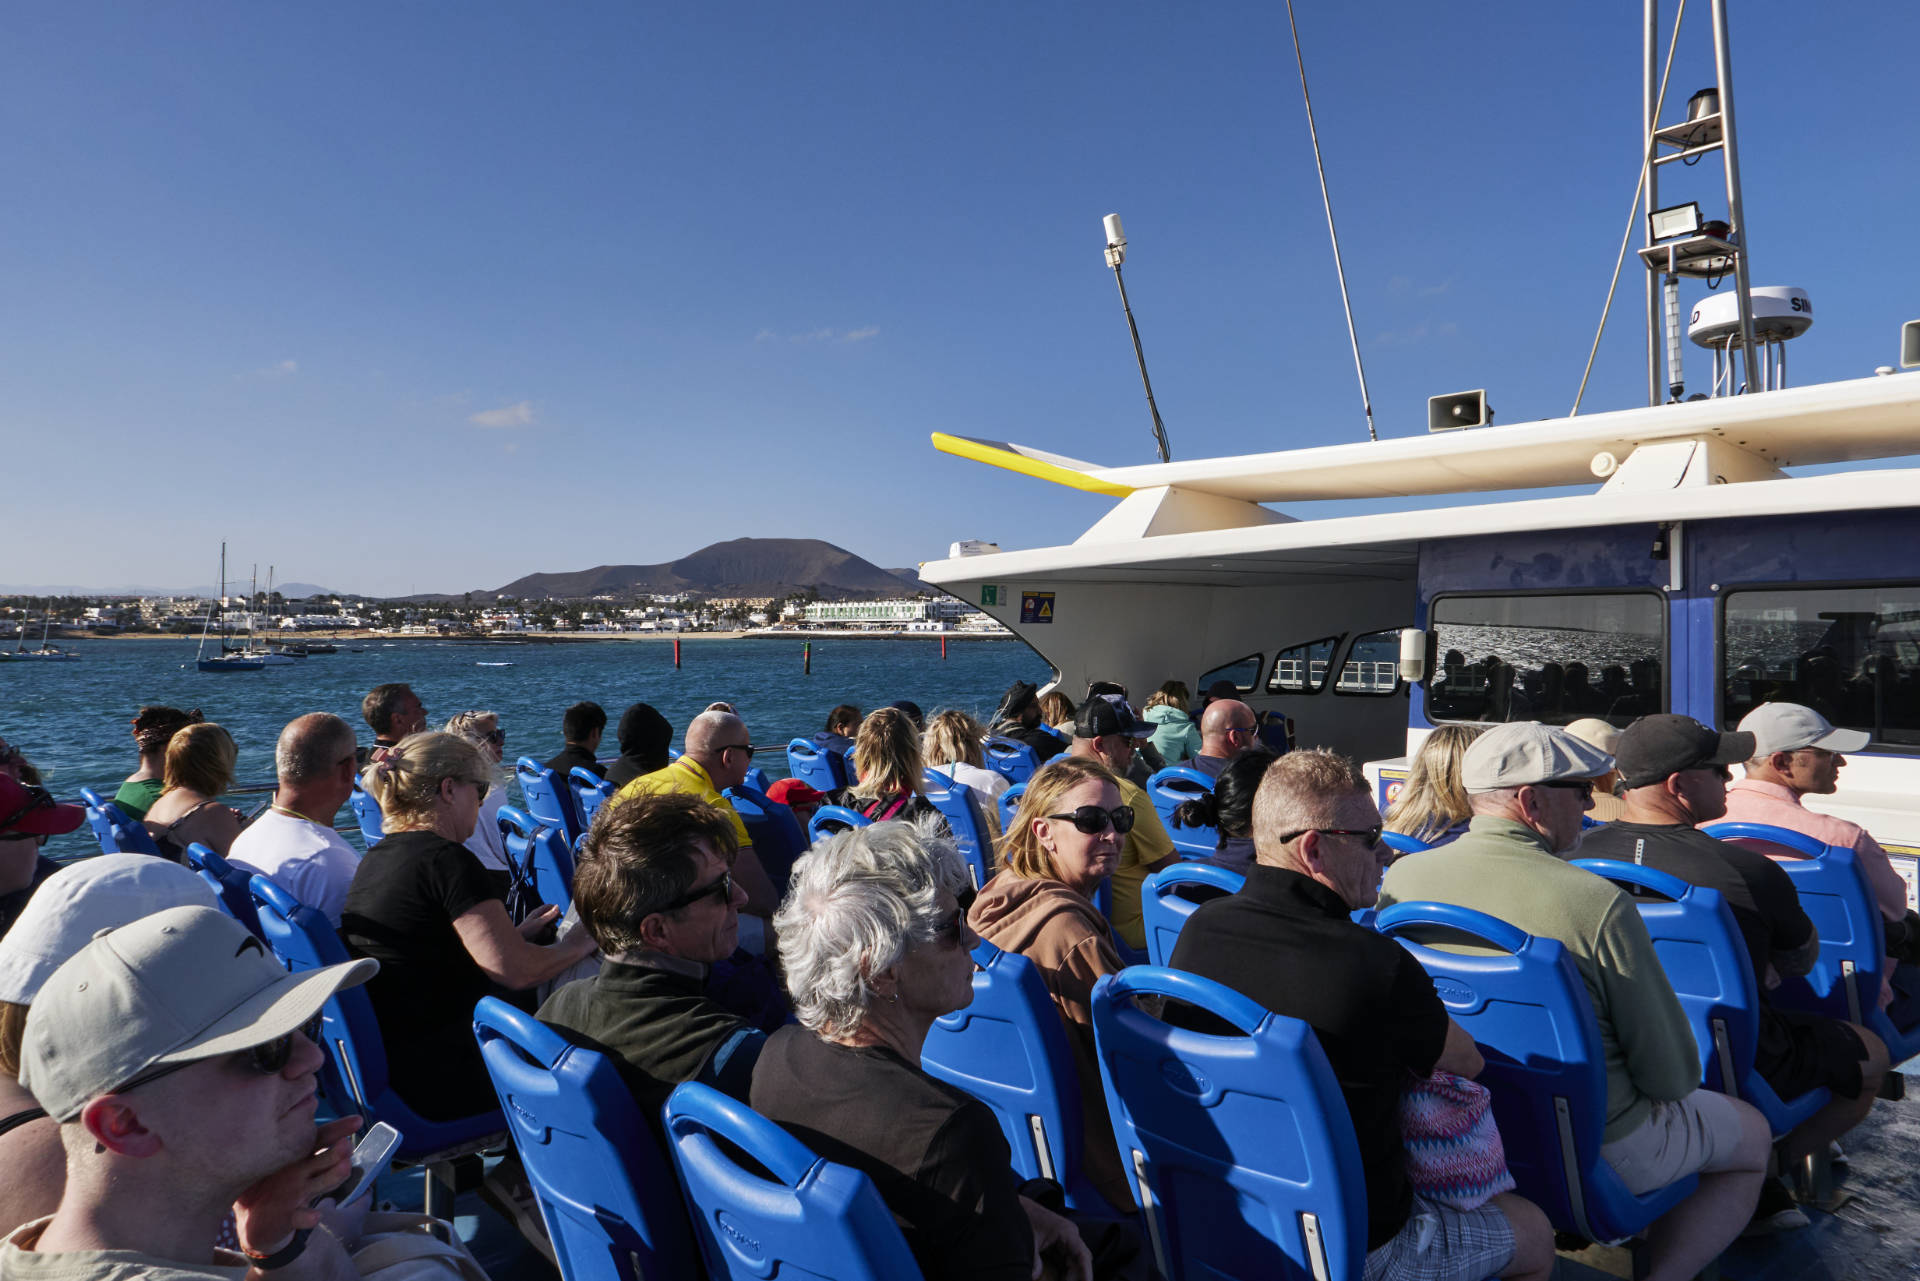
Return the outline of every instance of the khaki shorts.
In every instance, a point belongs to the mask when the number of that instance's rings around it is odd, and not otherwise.
[[[1600,1153],[1636,1197],[1672,1183],[1690,1173],[1726,1169],[1741,1141],[1744,1127],[1734,1101],[1719,1093],[1699,1088],[1679,1101],[1654,1103],[1652,1117],[1644,1125],[1620,1139],[1604,1144]]]

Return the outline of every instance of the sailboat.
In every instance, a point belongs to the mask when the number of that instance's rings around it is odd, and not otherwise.
[[[219,592],[210,605],[196,659],[196,666],[200,672],[235,672],[264,670],[266,663],[259,658],[241,651],[228,650],[222,642],[221,653],[211,658],[205,657],[206,642],[214,620],[220,613],[224,601],[226,584],[225,571],[226,546],[223,541],[221,548]]]
[[[242,651],[245,657],[266,667],[293,666],[297,660],[289,654],[274,651],[271,646],[261,643],[257,645],[255,623],[261,603],[257,590],[257,563],[250,584],[247,633]]]
[[[20,626],[15,650],[0,655],[10,661],[73,661],[79,656],[75,653],[50,646],[48,642],[51,618],[51,597],[43,613],[43,630],[42,643],[38,649],[28,650],[24,646],[28,620],[23,619]]]

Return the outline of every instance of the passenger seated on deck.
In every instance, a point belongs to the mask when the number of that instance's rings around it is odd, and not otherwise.
[[[1065,736],[1070,738],[1076,710],[1072,700],[1055,688],[1040,696],[1039,701],[1043,724]]]
[[[1476,1077],[1484,1063],[1471,1037],[1449,1018],[1429,976],[1398,943],[1352,922],[1349,911],[1371,906],[1388,851],[1367,783],[1350,761],[1323,748],[1290,752],[1269,766],[1255,798],[1253,822],[1257,859],[1241,892],[1200,905],[1183,928],[1171,964],[1230,986],[1269,1010],[1311,1024],[1342,1088],[1365,1170],[1368,1214],[1366,1280],[1416,1276],[1426,1281],[1477,1281],[1490,1275],[1544,1280],[1554,1267],[1553,1229],[1537,1206],[1514,1193],[1500,1194],[1471,1210],[1460,1210],[1417,1196],[1408,1179],[1399,1116],[1403,1090],[1437,1071]]]
[[[1043,763],[1065,750],[1065,745],[1059,737],[1042,727],[1042,712],[1037,695],[1037,687],[1027,682],[1016,680],[1005,692],[993,718],[991,729],[993,734],[1022,742],[1034,750],[1038,762]]]
[[[1184,682],[1169,679],[1149,698],[1142,711],[1143,719],[1155,727],[1150,740],[1166,764],[1178,764],[1197,754],[1202,745],[1202,736],[1188,712],[1190,694]]]
[[[1817,710],[1799,704],[1770,701],[1743,717],[1738,729],[1755,737],[1753,758],[1746,763],[1745,776],[1727,787],[1726,821],[1765,824],[1800,832],[1823,842],[1852,849],[1879,906],[1883,918],[1890,963],[1880,999],[1892,1022],[1904,1030],[1920,1019],[1920,924],[1920,918],[1907,908],[1907,885],[1875,838],[1857,823],[1806,808],[1802,799],[1805,795],[1831,795],[1837,791],[1839,770],[1847,764],[1844,753],[1864,749],[1871,738],[1866,731],[1835,728]],[[1776,847],[1769,852],[1781,857],[1800,857],[1795,851]]]
[[[504,896],[512,884],[503,834],[498,821],[498,814],[507,797],[508,772],[502,767],[506,741],[505,731],[499,724],[497,714],[487,710],[469,710],[456,713],[445,725],[445,731],[463,739],[475,746],[489,763],[487,776],[489,784],[471,835],[463,843],[495,878]]]
[[[564,785],[574,767],[583,768],[604,779],[607,770],[598,763],[597,754],[607,721],[606,713],[597,703],[583,701],[569,706],[564,713],[562,726],[565,745],[560,753],[545,762],[545,768],[553,770]]]
[[[1379,902],[1430,901],[1459,904],[1562,943],[1586,984],[1597,1020],[1607,1069],[1607,1106],[1601,1154],[1636,1195],[1700,1172],[1696,1190],[1649,1229],[1650,1281],[1687,1281],[1745,1229],[1753,1216],[1769,1154],[1770,1138],[1765,1118],[1748,1104],[1698,1087],[1700,1069],[1695,1039],[1632,900],[1611,883],[1561,860],[1579,844],[1593,778],[1613,768],[1614,759],[1564,731],[1527,721],[1491,727],[1467,748],[1462,778],[1475,810],[1467,833],[1444,848],[1401,858],[1387,871]]]
[[[1616,765],[1616,769],[1595,779],[1592,805],[1587,816],[1596,823],[1609,823],[1618,819],[1624,811],[1624,802],[1614,793],[1621,776]],[[1567,732],[1605,753],[1612,755],[1621,732],[1608,721],[1591,716],[1573,721],[1565,726]]]
[[[925,794],[923,782],[924,764],[918,732],[906,713],[887,706],[869,714],[860,727],[851,763],[859,779],[849,787],[846,804],[874,821],[894,819],[912,820],[937,813]]]
[[[275,755],[277,786],[270,809],[256,818],[233,842],[228,858],[237,866],[267,877],[307,906],[322,913],[336,927],[361,856],[334,829],[335,816],[350,797],[356,776],[355,734],[347,722],[329,713],[311,713],[289,722],[278,738]]]
[[[736,845],[732,824],[718,809],[690,795],[662,794],[639,797],[617,808],[589,830],[577,857],[573,892],[581,923],[597,942],[605,958],[597,975],[567,984],[547,999],[538,1016],[574,1041],[607,1055],[620,1071],[650,1124],[658,1127],[661,1105],[677,1083],[700,1080],[745,1102],[764,1034],[708,997],[704,987],[712,965],[733,955],[738,935],[738,910],[746,897],[729,875]]]
[[[1431,731],[1414,754],[1406,779],[1384,815],[1385,830],[1406,835],[1431,846],[1445,844],[1463,833],[1471,816],[1471,803],[1461,783],[1462,760],[1469,745],[1483,732],[1486,726],[1473,724],[1447,724]]]
[[[617,727],[617,742],[621,755],[607,767],[604,778],[617,789],[637,778],[664,768],[671,762],[668,753],[673,735],[672,726],[657,710],[645,703],[634,703],[625,710]]]
[[[19,1077],[59,1126],[67,1157],[66,1185],[56,1212],[15,1228],[0,1247],[0,1277],[228,1279],[272,1273],[286,1281],[331,1281],[356,1275],[347,1244],[359,1230],[315,1231],[324,1214],[310,1204],[347,1178],[358,1115],[315,1126],[315,1081],[325,1056],[301,1030],[338,989],[361,982],[374,966],[365,961],[289,975],[239,923],[208,906],[180,906],[145,917],[92,940],[48,977],[26,1018]],[[239,1252],[215,1247],[228,1212],[236,1212]]]
[[[17,1081],[27,1011],[52,972],[99,933],[170,907],[186,905],[216,906],[212,888],[186,868],[141,854],[111,854],[79,860],[54,873],[0,944],[0,1233],[54,1212],[59,1202],[67,1174],[59,1127]]]
[[[139,752],[139,768],[122,783],[112,802],[131,819],[142,820],[162,791],[166,748],[174,734],[187,725],[200,722],[203,718],[198,708],[190,712],[167,706],[143,706],[131,723],[133,737]]]
[[[1642,718],[1620,733],[1615,753],[1623,785],[1624,815],[1607,827],[1586,833],[1580,855],[1642,864],[1721,893],[1740,927],[1762,1006],[1755,1066],[1780,1097],[1789,1100],[1824,1085],[1835,1098],[1779,1144],[1782,1168],[1794,1168],[1864,1119],[1872,1107],[1888,1064],[1887,1047],[1867,1029],[1835,1019],[1772,1008],[1767,995],[1780,976],[1804,976],[1816,960],[1820,940],[1799,902],[1793,882],[1775,862],[1750,849],[1709,837],[1694,826],[1717,821],[1725,813],[1728,766],[1753,756],[1752,733],[1719,733],[1685,715],[1660,714]],[[1807,1222],[1778,1178],[1764,1184],[1755,1223],[1797,1227]]]
[[[993,827],[993,835],[998,836],[996,800],[1012,785],[1006,776],[985,767],[982,745],[986,732],[977,720],[964,711],[949,709],[935,715],[922,736],[922,751],[927,768],[939,772],[979,793],[983,801],[982,810]]]
[[[43,788],[22,783],[5,770],[0,770],[0,937],[4,937],[27,906],[38,887],[58,871],[59,865],[40,852],[47,837],[72,832],[85,823],[85,811],[81,806],[57,804]],[[0,754],[10,750],[4,742],[0,742]]]
[[[1175,827],[1213,827],[1217,833],[1216,852],[1207,862],[1244,875],[1256,860],[1252,830],[1252,815],[1255,796],[1267,768],[1279,755],[1261,744],[1239,752],[1217,776],[1212,790],[1201,797],[1180,803],[1171,815]],[[1178,892],[1192,901],[1204,901],[1221,893],[1209,887],[1191,886]]]
[[[1118,1212],[1131,1213],[1134,1194],[1112,1135],[1094,1042],[1091,1007],[1093,988],[1100,978],[1123,968],[1109,924],[1090,898],[1117,865],[1125,837],[1135,818],[1121,805],[1119,782],[1099,761],[1068,756],[1043,766],[1028,782],[999,853],[996,870],[968,909],[968,923],[982,937],[1003,950],[1025,955],[1040,973],[1062,1019],[1073,1054],[1085,1124],[1085,1169],[1089,1179]]]
[[[1217,777],[1233,757],[1257,741],[1258,721],[1252,709],[1236,697],[1211,698],[1200,719],[1201,742],[1198,752],[1186,763],[1210,777]]]
[[[1090,697],[1079,710],[1070,755],[1099,762],[1116,777],[1121,803],[1133,811],[1133,827],[1126,835],[1119,861],[1111,876],[1111,916],[1115,931],[1136,951],[1146,948],[1140,891],[1146,876],[1172,865],[1179,856],[1145,790],[1125,776],[1134,756],[1134,744],[1150,732],[1134,715],[1123,697],[1116,695]]]
[[[823,751],[831,750],[845,754],[852,751],[855,737],[863,717],[861,710],[853,704],[842,704],[834,707],[828,715],[824,729],[812,735],[812,741]]]
[[[374,744],[359,753],[359,763],[363,769],[372,753],[396,746],[407,735],[424,731],[427,725],[427,716],[421,701],[408,685],[401,683],[389,683],[373,687],[362,701],[362,716],[375,734]]]
[[[369,849],[352,879],[339,932],[351,953],[380,960],[381,971],[367,987],[386,1050],[391,1086],[417,1113],[430,1120],[454,1120],[499,1106],[471,1029],[474,1004],[499,988],[521,993],[555,978],[595,951],[590,933],[578,928],[548,946],[529,942],[555,922],[558,912],[551,905],[539,908],[516,927],[506,912],[501,887],[463,843],[471,835],[491,780],[494,765],[472,744],[449,733],[412,734],[368,769],[368,783],[384,814],[385,837]]]
[[[905,823],[885,822],[835,835],[795,862],[791,889],[777,918],[780,958],[799,1023],[771,1035],[754,1069],[750,1106],[790,1131],[820,1156],[867,1173],[898,1224],[927,1281],[1027,1281],[1039,1274],[1037,1254],[1069,1277],[1148,1275],[1136,1237],[1119,1223],[1079,1227],[1058,1211],[1059,1186],[1045,1179],[1022,1182],[1012,1168],[1010,1147],[991,1110],[963,1090],[934,1078],[919,1066],[924,1040],[935,1019],[971,1003],[974,935],[957,896],[971,889],[967,868],[951,842]]]
[[[241,818],[236,811],[219,803],[217,798],[232,786],[237,753],[234,741],[221,726],[208,722],[184,727],[167,745],[163,792],[143,821],[164,856],[176,862],[183,861],[187,845],[200,842],[224,857],[241,830]]]

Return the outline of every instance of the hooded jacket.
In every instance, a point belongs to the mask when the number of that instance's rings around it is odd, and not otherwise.
[[[1160,704],[1146,709],[1142,715],[1143,720],[1156,726],[1149,740],[1167,764],[1174,764],[1198,754],[1201,746],[1202,736],[1186,710],[1172,705]]]
[[[1133,1205],[1132,1195],[1111,1130],[1095,1050],[1091,1013],[1092,989],[1099,979],[1122,968],[1108,921],[1088,899],[1057,880],[1022,878],[1001,870],[980,891],[968,917],[974,930],[1001,950],[1018,953],[1030,960],[1042,977],[1062,1019],[1075,1062],[1082,1106],[1085,1174],[1105,1198],[1124,1211]]]

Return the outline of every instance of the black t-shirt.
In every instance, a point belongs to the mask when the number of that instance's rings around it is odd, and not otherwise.
[[[850,1047],[828,1042],[802,1027],[789,1025],[770,1037],[755,1066],[750,1101],[754,1110],[785,1127],[818,1155],[867,1173],[901,1228],[928,1281],[1030,1281],[1033,1258],[1032,1231],[1018,1200],[1021,1181],[1012,1168],[1009,1146],[991,1110],[963,1091],[929,1076],[884,1047]]]
[[[0,896],[0,937],[4,937],[14,924],[41,883],[60,869],[60,865],[42,855],[36,855],[36,864],[29,882],[25,887]]]
[[[465,847],[427,830],[391,833],[368,850],[353,877],[342,913],[340,932],[350,952],[379,960],[381,970],[365,985],[381,1030],[392,1087],[413,1109],[429,1120],[455,1119],[498,1106],[471,1028],[474,1005],[495,989],[461,942],[452,921],[484,902],[502,898],[495,883],[479,860]]]
[[[575,767],[585,768],[598,777],[605,778],[605,770],[598,762],[594,754],[582,746],[569,743],[556,756],[545,762],[544,768],[552,770],[563,783],[570,777],[571,770]]]
[[[1408,1077],[1429,1077],[1445,1046],[1449,1019],[1428,975],[1397,942],[1352,923],[1347,906],[1333,891],[1294,871],[1255,864],[1240,892],[1200,905],[1182,930],[1170,964],[1233,988],[1275,1013],[1299,1019],[1313,1027],[1346,1099],[1366,1177],[1369,1251],[1389,1242],[1405,1223],[1412,1203],[1397,1109]]]

